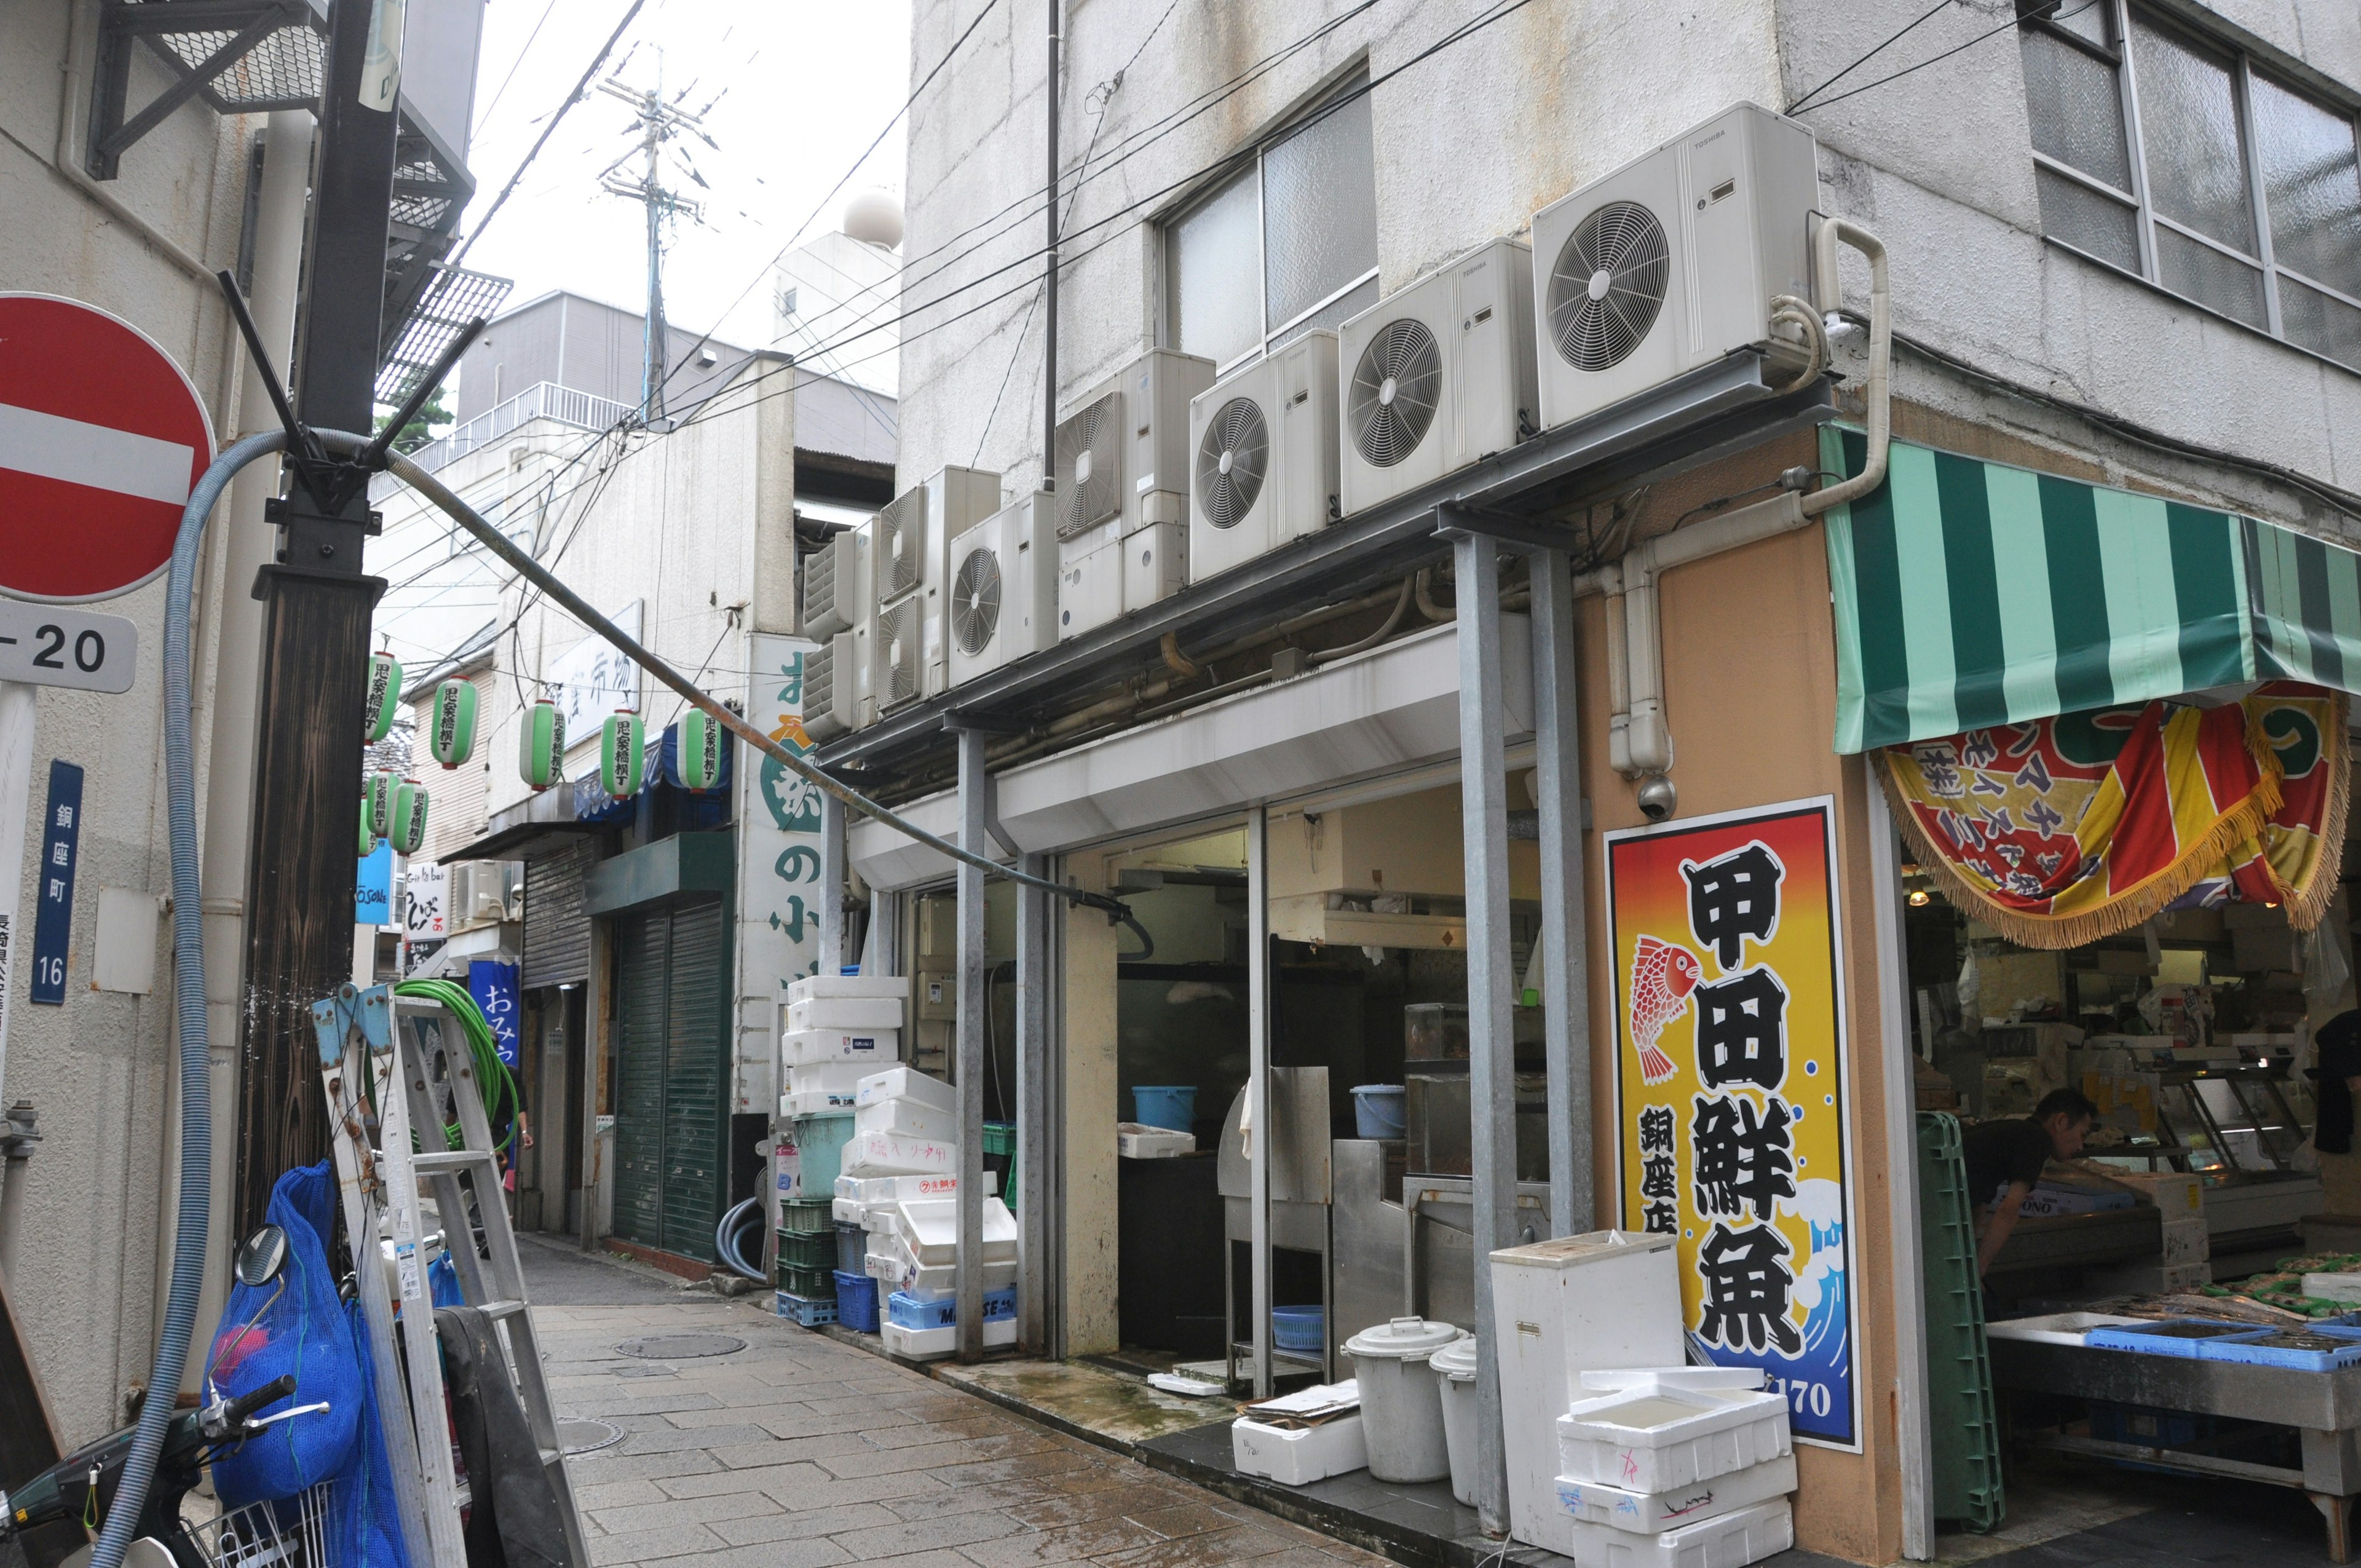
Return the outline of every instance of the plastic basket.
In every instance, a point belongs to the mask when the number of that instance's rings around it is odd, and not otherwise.
[[[983,1150],[986,1155],[1013,1157],[1016,1153],[1016,1124],[1012,1122],[986,1121],[983,1124]]]
[[[805,1268],[832,1269],[837,1266],[838,1251],[833,1226],[825,1232],[780,1232],[777,1236],[778,1258],[782,1264]]]
[[[785,1233],[827,1232],[833,1223],[831,1194],[819,1197],[785,1200],[781,1205],[781,1230]]]
[[[835,1276],[838,1321],[861,1332],[876,1333],[879,1330],[877,1281],[865,1275],[839,1270]]]
[[[998,1190],[1007,1208],[1013,1212],[1017,1207],[1016,1185],[1013,1179],[1013,1166],[1016,1150],[1016,1128],[1013,1122],[986,1121],[983,1124],[984,1168],[998,1176]]]
[[[889,1320],[904,1329],[920,1331],[951,1325],[956,1321],[955,1299],[921,1296],[896,1290],[886,1299],[886,1310]],[[1016,1293],[1014,1286],[984,1293],[983,1299],[983,1320],[988,1322],[1015,1318],[1016,1308]]]
[[[1918,1117],[1920,1208],[1930,1429],[1942,1437],[1934,1445],[1933,1515],[1977,1531],[1993,1530],[2004,1518],[1999,1424],[1990,1367],[1973,1222],[1958,1120],[1944,1113],[1921,1113]]]
[[[204,1562],[221,1568],[340,1568],[330,1552],[327,1521],[333,1482],[322,1481],[291,1497],[254,1503],[190,1527],[190,1534]]]
[[[779,1289],[802,1297],[817,1299],[832,1299],[834,1284],[831,1255],[829,1266],[810,1266],[793,1264],[783,1259],[777,1267],[776,1283]]]
[[[1271,1309],[1273,1343],[1278,1349],[1302,1352],[1317,1352],[1323,1349],[1324,1310],[1320,1304],[1299,1306],[1276,1306]]]
[[[836,1245],[837,1269],[840,1275],[850,1273],[865,1277],[865,1257],[867,1250],[867,1232],[860,1223],[835,1220],[832,1223]]]
[[[775,1294],[774,1311],[778,1317],[795,1321],[807,1328],[837,1321],[839,1318],[839,1304],[832,1299],[808,1297],[781,1289]]]

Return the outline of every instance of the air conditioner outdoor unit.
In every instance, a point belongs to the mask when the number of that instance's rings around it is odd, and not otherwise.
[[[875,600],[870,572],[869,546],[874,525],[873,519],[839,534],[803,563],[802,608],[802,634],[820,640],[849,630],[866,615]]]
[[[887,714],[911,702],[936,696],[943,690],[944,665],[928,656],[930,651],[940,646],[939,618],[928,614],[930,600],[923,594],[911,594],[878,612],[871,636],[872,687],[877,714]]]
[[[1055,645],[1057,641],[1058,562],[1051,495],[1038,492],[1000,511],[951,543],[950,560],[949,682],[953,687],[1014,661]]]
[[[868,621],[863,621],[851,630],[823,640],[819,647],[805,658],[804,719],[806,733],[816,744],[867,726],[875,717],[873,705],[869,700],[869,674],[865,663]]]
[[[997,474],[949,466],[897,498],[875,516],[870,551],[877,609],[877,637],[872,652],[879,675],[874,690],[880,713],[911,696],[888,696],[902,686],[883,678],[888,656],[885,618],[889,612],[917,606],[894,623],[898,631],[906,622],[917,638],[894,658],[915,661],[915,696],[936,696],[946,684],[949,543],[999,510],[1000,484]]]
[[[1540,425],[1532,312],[1532,251],[1521,241],[1499,238],[1441,267],[1344,323],[1339,332],[1342,437],[1340,457],[1342,511],[1348,516],[1511,447]]]
[[[1189,565],[1191,581],[1203,581],[1327,525],[1338,488],[1338,341],[1336,333],[1315,329],[1211,387],[1191,404],[1191,444],[1193,459]]]
[[[1550,428],[1583,417],[1738,350],[1760,346],[1790,369],[1805,362],[1802,347],[1769,330],[1774,295],[1811,298],[1807,222],[1817,202],[1816,142],[1807,128],[1752,104],[1741,104],[1542,210],[1533,222],[1534,295],[1543,424]]]
[[[1143,546],[1165,561],[1185,549],[1190,400],[1213,382],[1212,361],[1170,349],[1153,349],[1093,389],[1058,426],[1054,440],[1056,524],[1060,570],[1060,635],[1072,636],[1141,608],[1180,586],[1180,576],[1152,572],[1139,575],[1132,598],[1125,595],[1124,543],[1148,529],[1168,530]]]

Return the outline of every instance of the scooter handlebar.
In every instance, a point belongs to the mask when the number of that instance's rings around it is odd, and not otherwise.
[[[224,1423],[234,1430],[253,1414],[267,1406],[294,1394],[298,1381],[293,1374],[285,1375],[230,1402],[224,1412]]]

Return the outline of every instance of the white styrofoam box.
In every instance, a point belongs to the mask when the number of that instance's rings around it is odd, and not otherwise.
[[[1572,1551],[1572,1522],[1557,1503],[1557,1420],[1580,1397],[1580,1375],[1595,1368],[1676,1366],[1685,1360],[1686,1348],[1674,1237],[1608,1231],[1554,1239],[1492,1254],[1491,1267],[1511,1531],[1514,1539],[1565,1554]]]
[[[950,1115],[957,1110],[954,1086],[909,1067],[902,1066],[865,1074],[858,1083],[856,1103],[863,1106],[896,1099],[907,1100]]]
[[[901,1029],[904,1020],[904,1000],[900,997],[817,997],[786,1004],[785,1030],[791,1034],[819,1030],[874,1031]]]
[[[886,1352],[913,1359],[934,1359],[956,1354],[958,1328],[955,1324],[923,1330],[909,1330],[881,1317],[879,1332]],[[982,1343],[986,1349],[1013,1345],[1016,1342],[1016,1321],[1012,1317],[995,1320],[987,1319],[983,1326]]]
[[[2361,1303],[2361,1274],[2348,1273],[2307,1273],[2302,1277],[2301,1293],[2310,1298],[2328,1300]]]
[[[1624,1391],[1577,1402],[1556,1422],[1560,1480],[1608,1483],[1643,1492],[1664,1492],[1741,1470],[1793,1452],[1785,1395],[1774,1390]]]
[[[1367,1467],[1367,1461],[1362,1414],[1357,1410],[1309,1428],[1283,1428],[1240,1417],[1232,1423],[1234,1464],[1241,1473],[1268,1477],[1283,1484],[1300,1486]]]
[[[851,1109],[850,1094],[843,1092],[818,1090],[814,1091],[791,1091],[781,1097],[780,1113],[784,1117],[811,1114],[842,1113]]]
[[[1760,1367],[1675,1366],[1584,1370],[1579,1380],[1583,1389],[1599,1391],[1676,1389],[1752,1391],[1764,1387],[1764,1375]]]
[[[1786,1496],[1797,1486],[1796,1463],[1792,1453],[1715,1479],[1664,1492],[1644,1493],[1598,1483],[1561,1479],[1558,1488],[1560,1504],[1576,1522],[1614,1527],[1621,1530],[1654,1534]]]
[[[865,1206],[857,1201],[836,1196],[831,1201],[831,1218],[835,1221],[849,1223],[861,1224],[864,1219]]]
[[[940,1109],[913,1100],[890,1098],[858,1105],[854,1111],[856,1133],[900,1135],[906,1137],[950,1140],[957,1136],[957,1113]]]
[[[790,1068],[842,1060],[862,1067],[868,1072],[874,1072],[881,1065],[900,1059],[900,1036],[897,1030],[871,1031],[819,1029],[788,1032],[782,1039],[782,1060]]]
[[[923,1175],[862,1177],[839,1174],[832,1195],[872,1206],[889,1205],[914,1199],[948,1198],[957,1194],[956,1175]],[[997,1172],[987,1168],[983,1175],[987,1195],[997,1190]]]
[[[875,1064],[856,1058],[832,1058],[826,1060],[791,1065],[787,1070],[788,1090],[798,1093],[822,1091],[845,1095],[847,1106],[852,1103],[862,1080],[874,1074]]]
[[[2208,1262],[2210,1258],[2209,1231],[2202,1212],[2192,1216],[2166,1219],[2161,1225],[2160,1263],[2167,1267]]]
[[[932,1199],[905,1201],[898,1206],[900,1234],[907,1241],[914,1261],[921,1266],[950,1265],[955,1261],[958,1218],[956,1199]],[[1000,1198],[988,1196],[983,1201],[982,1225],[984,1260],[989,1263],[1016,1258],[1017,1232],[1014,1216]]]
[[[1167,1158],[1194,1153],[1195,1138],[1192,1133],[1151,1127],[1131,1123],[1121,1123],[1117,1127],[1119,1158]]]
[[[2032,1317],[1991,1321],[1986,1329],[1989,1337],[2078,1345],[2086,1343],[2092,1329],[2138,1322],[2142,1320],[2110,1313],[2070,1311]]]
[[[842,1173],[861,1178],[907,1175],[957,1175],[958,1146],[943,1140],[864,1133],[857,1131],[844,1146],[840,1168]]]
[[[817,999],[859,999],[902,998],[906,994],[908,981],[900,976],[829,976],[812,975],[790,981],[785,997],[789,1004]]]
[[[2107,1173],[2111,1179],[2145,1195],[2168,1223],[2176,1219],[2202,1216],[2204,1212],[2204,1187],[2201,1176],[2181,1172],[2139,1172],[2111,1169]]]
[[[1741,1568],[1792,1548],[1794,1541],[1792,1506],[1786,1498],[1780,1497],[1653,1534],[1640,1533],[1609,1525],[1583,1522],[1573,1523],[1573,1556],[1578,1568]]]
[[[859,1222],[866,1232],[874,1234],[899,1234],[898,1206],[890,1202],[861,1206]]]
[[[892,1287],[921,1294],[951,1291],[957,1288],[957,1273],[955,1264],[922,1266],[916,1263],[903,1236],[897,1232],[871,1232],[868,1250],[864,1255],[864,1272]],[[1014,1287],[1017,1264],[1013,1257],[1003,1261],[986,1263],[983,1268],[983,1288],[986,1292]]]

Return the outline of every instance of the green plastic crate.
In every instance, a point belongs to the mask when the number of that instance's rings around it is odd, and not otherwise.
[[[835,1234],[832,1226],[829,1231],[816,1233],[782,1231],[777,1234],[777,1254],[780,1263],[804,1268],[824,1268],[832,1270],[839,1258]],[[800,1289],[797,1294],[810,1294]]]
[[[1993,1530],[2004,1519],[1999,1423],[1989,1360],[1973,1220],[1958,1120],[1946,1113],[1921,1113],[1918,1117],[1919,1175],[1929,1425],[1935,1434],[1933,1513],[1938,1520],[1957,1522],[1976,1532]]]
[[[799,1152],[802,1190],[807,1200],[831,1199],[836,1179],[841,1172],[842,1149],[853,1135],[853,1117],[850,1112],[815,1113],[793,1117],[793,1135]]]
[[[1016,1128],[1013,1122],[985,1121],[983,1124],[983,1148],[986,1155],[1015,1156],[1016,1145]]]
[[[783,1200],[781,1228],[785,1233],[826,1233],[831,1230],[833,1223],[833,1199],[829,1196]]]
[[[985,1168],[997,1174],[999,1193],[1012,1213],[1017,1209],[1016,1183],[1014,1179],[1014,1164],[1016,1152],[1016,1128],[1013,1122],[986,1121],[983,1124],[983,1149]]]
[[[833,1300],[835,1289],[833,1258],[829,1259],[830,1266],[810,1267],[792,1264],[783,1256],[776,1269],[776,1288],[808,1300]]]

